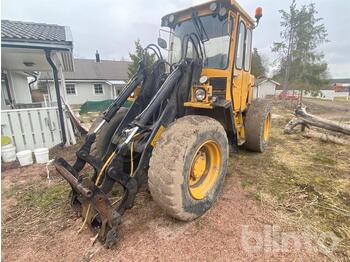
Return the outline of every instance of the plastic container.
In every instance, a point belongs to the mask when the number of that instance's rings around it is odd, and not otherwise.
[[[33,162],[32,151],[30,150],[23,150],[25,151],[21,151],[16,154],[17,158],[20,163],[21,166],[24,166],[33,164]]]
[[[3,162],[11,162],[16,160],[16,147],[11,144],[6,144],[8,145],[1,146],[1,155]]]
[[[35,158],[37,163],[42,164],[47,163],[49,160],[49,152],[48,148],[37,148],[39,149],[35,149],[34,152]]]

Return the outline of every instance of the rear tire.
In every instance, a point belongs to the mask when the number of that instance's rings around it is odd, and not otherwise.
[[[271,107],[269,103],[265,100],[257,99],[252,101],[251,105],[249,106],[248,111],[246,115],[244,123],[245,125],[245,131],[246,141],[244,147],[249,150],[256,152],[263,152],[266,148],[268,144],[269,140],[269,132],[271,121]]]
[[[127,108],[121,107],[118,111],[109,122],[104,125],[101,130],[97,133],[95,142],[93,144],[91,148],[90,154],[96,158],[102,161],[107,151],[113,135],[115,131],[118,127],[128,110]],[[93,123],[88,133],[92,133],[94,130],[102,120],[102,118],[100,115]]]
[[[151,157],[148,178],[148,183],[151,194],[155,202],[166,211],[168,215],[183,221],[190,221],[202,215],[210,208],[217,197],[221,188],[226,174],[229,150],[227,136],[223,126],[216,120],[206,116],[190,115],[177,120],[165,130],[156,144]]]

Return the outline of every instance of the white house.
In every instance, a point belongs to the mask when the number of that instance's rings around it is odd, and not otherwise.
[[[276,91],[276,88],[280,86],[280,84],[272,79],[267,78],[265,79],[260,79],[256,80],[255,87],[254,85],[253,92],[253,99],[260,98],[265,98],[268,96],[274,96]]]
[[[97,51],[96,55],[96,59],[74,59],[74,72],[68,72],[64,75],[65,79],[65,87],[62,95],[68,104],[74,105],[75,104],[82,104],[88,101],[99,101],[113,99],[118,96],[121,90],[126,84],[128,77],[127,73],[130,62],[126,61],[100,60],[100,57]],[[40,82],[45,83],[49,88],[49,96],[52,101],[56,101],[53,81],[50,73],[45,73],[40,76]]]
[[[54,93],[61,94],[57,75],[61,75],[61,79],[64,79],[64,72],[70,72],[74,70],[72,51],[73,47],[70,29],[64,26],[48,24],[16,21],[2,20],[1,27],[1,134],[10,137],[12,142],[16,147],[17,151],[27,149],[32,149],[43,147],[51,147],[58,144],[67,145],[75,143],[73,128],[66,114],[60,99],[54,105],[50,104],[32,103],[32,97],[31,93],[33,81],[28,83],[27,77],[31,76],[35,80],[40,72],[52,72],[55,80]],[[63,86],[65,81],[61,81]]]

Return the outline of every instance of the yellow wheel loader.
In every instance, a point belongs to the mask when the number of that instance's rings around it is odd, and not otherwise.
[[[271,117],[271,107],[263,100],[252,100],[254,77],[250,74],[251,64],[252,33],[262,15],[261,8],[256,9],[255,21],[243,10],[235,0],[220,0],[206,3],[164,16],[160,22],[169,34],[169,41],[158,38],[158,45],[150,44],[144,49],[144,53],[153,52],[157,58],[149,71],[141,59],[137,71],[114,102],[103,114],[102,119],[96,122],[81,148],[77,151],[75,163],[71,164],[60,158],[55,161],[56,169],[69,183],[72,188],[70,195],[70,203],[83,220],[82,228],[89,227],[100,241],[110,248],[118,239],[118,227],[125,211],[133,206],[134,200],[141,185],[147,184],[154,201],[171,216],[180,220],[190,221],[201,216],[212,206],[218,195],[223,184],[226,173],[230,147],[236,150],[240,145],[252,151],[263,152],[269,140],[269,132]],[[83,173],[83,168],[87,164],[93,167],[95,173],[91,175]],[[128,109],[122,106],[131,95],[133,103]],[[168,50],[169,59],[164,59],[159,47]]]

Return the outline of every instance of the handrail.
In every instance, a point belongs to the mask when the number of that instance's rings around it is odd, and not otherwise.
[[[19,112],[28,111],[32,111],[45,110],[49,110],[58,109],[58,107],[42,107],[38,108],[34,108],[18,109],[13,109],[1,110],[1,113],[9,113],[15,111],[21,111]]]

